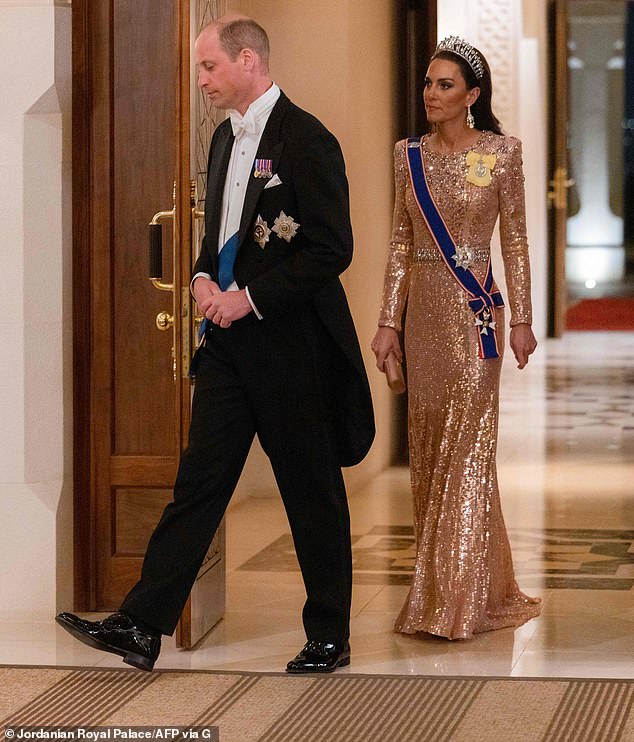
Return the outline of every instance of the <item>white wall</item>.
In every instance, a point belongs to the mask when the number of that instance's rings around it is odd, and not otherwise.
[[[0,516],[3,528],[0,543],[0,620],[50,621],[59,601],[72,604],[72,531],[71,478],[72,374],[71,353],[70,96],[71,2],[0,0],[0,76],[3,88],[3,104],[0,108],[0,159],[3,171],[0,188],[3,217],[0,223],[0,273],[4,287],[0,297],[0,346],[2,350],[0,365]]]

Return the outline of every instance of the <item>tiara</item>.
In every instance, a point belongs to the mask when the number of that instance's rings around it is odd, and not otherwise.
[[[474,47],[464,40],[457,36],[449,36],[440,41],[436,49],[432,58],[442,51],[448,51],[461,57],[467,62],[474,73],[477,79],[483,79],[485,71],[482,58]]]

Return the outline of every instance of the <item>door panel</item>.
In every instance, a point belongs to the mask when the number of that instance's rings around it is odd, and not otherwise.
[[[171,491],[162,489],[140,488],[127,487],[113,487],[114,508],[115,512],[114,519],[115,524],[113,552],[121,556],[136,556],[145,552],[150,537],[165,507],[171,499]]]
[[[106,100],[98,101],[108,113],[109,139],[95,144],[95,158],[108,162],[110,191],[108,195],[110,234],[96,234],[95,264],[102,276],[109,275],[108,292],[101,283],[93,286],[94,325],[99,325],[110,342],[94,344],[93,353],[94,379],[103,390],[96,401],[95,417],[104,423],[93,431],[99,446],[96,464],[96,610],[114,610],[139,574],[143,549],[119,551],[122,513],[130,519],[130,510],[120,507],[120,495],[135,485],[145,512],[170,498],[180,443],[179,397],[171,366],[172,333],[157,331],[153,319],[161,309],[172,310],[169,294],[156,292],[146,278],[147,224],[152,213],[173,204],[173,185],[177,169],[178,20],[176,3],[163,3],[159,13],[151,0],[136,2],[118,0],[110,6],[108,58],[99,60],[108,72],[110,82]],[[170,262],[172,249],[163,251]],[[126,467],[121,467],[120,457],[126,457]]]
[[[75,132],[73,148],[75,182],[74,229],[75,311],[79,318],[75,328],[76,534],[77,609],[113,611],[138,578],[148,539],[166,503],[170,500],[181,450],[186,445],[192,386],[187,374],[193,327],[189,286],[192,262],[190,5],[183,0],[158,4],[152,0],[80,0],[73,5],[74,85],[74,117],[81,125]],[[193,592],[176,635],[180,646],[191,646],[224,612],[224,575],[223,540],[221,535],[214,542]],[[172,290],[158,290],[148,279],[148,222],[158,211],[174,211],[163,223],[163,280]],[[161,332],[155,321],[161,311],[171,317],[172,326]]]
[[[162,426],[158,436],[156,422],[175,409],[176,388],[168,368],[173,340],[168,332],[157,332],[152,325],[156,314],[167,307],[168,295],[159,295],[147,280],[146,250],[148,221],[153,213],[172,206],[173,182],[176,174],[178,57],[176,4],[168,2],[158,4],[147,1],[116,0],[113,7],[112,98],[112,174],[113,224],[112,265],[113,285],[112,306],[113,340],[112,350],[114,394],[113,425],[113,453],[117,455],[174,455],[177,445],[177,428],[173,424]],[[172,275],[172,249],[164,249],[166,275]]]

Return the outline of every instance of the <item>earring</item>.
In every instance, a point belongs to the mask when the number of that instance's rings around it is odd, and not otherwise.
[[[472,130],[475,126],[475,121],[473,116],[471,112],[471,107],[469,104],[467,107],[467,115],[466,120],[467,126]]]

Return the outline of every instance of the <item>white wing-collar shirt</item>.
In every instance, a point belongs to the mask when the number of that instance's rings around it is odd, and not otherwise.
[[[229,112],[234,139],[230,161],[228,166],[223,195],[218,246],[218,253],[230,237],[236,233],[239,229],[247,188],[262,135],[271,113],[280,96],[280,88],[274,83],[259,98],[253,101],[243,116],[233,110]],[[246,287],[247,297],[258,319],[263,319],[250,297],[248,287]],[[202,276],[211,279],[210,275],[200,271],[192,278],[192,285],[196,278]],[[235,281],[226,289],[230,291],[239,290]]]

